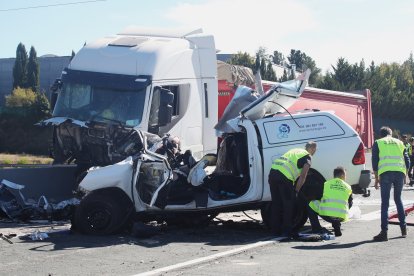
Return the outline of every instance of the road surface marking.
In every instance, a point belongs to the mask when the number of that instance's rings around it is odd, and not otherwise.
[[[351,219],[354,220],[370,221],[374,220],[382,218],[381,217],[381,210],[377,210],[366,214],[362,214],[360,219]],[[405,200],[407,201],[403,201],[404,203],[404,209],[410,206],[412,206],[413,202],[414,201]],[[395,204],[394,206],[390,206],[388,210],[389,214],[390,212],[394,212],[397,210]]]
[[[174,265],[168,266],[150,271],[133,275],[136,276],[142,276],[157,275],[169,271],[190,266],[205,262],[210,261],[227,256],[234,255],[251,249],[256,248],[275,243],[286,238],[282,237],[278,237],[270,240],[260,241],[233,249],[223,252],[204,257],[199,258],[180,263]]]

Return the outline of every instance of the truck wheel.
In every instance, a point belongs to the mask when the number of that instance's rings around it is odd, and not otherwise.
[[[124,222],[128,212],[124,212],[120,204],[116,200],[116,196],[115,198],[105,194],[97,194],[91,193],[82,200],[80,204],[76,209],[74,219],[74,228],[85,234],[102,235],[112,234],[120,230]]]

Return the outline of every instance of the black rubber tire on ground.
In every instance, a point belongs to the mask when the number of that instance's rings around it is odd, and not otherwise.
[[[99,194],[91,193],[84,198],[76,209],[74,217],[74,228],[84,234],[101,235],[106,235],[116,233],[122,228],[126,221],[126,217],[129,213],[117,202],[117,198],[106,194]]]

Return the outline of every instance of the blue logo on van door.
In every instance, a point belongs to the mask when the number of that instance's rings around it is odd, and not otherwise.
[[[285,124],[281,124],[279,127],[279,131],[278,138],[288,138],[288,134],[290,133],[290,129],[289,125]]]

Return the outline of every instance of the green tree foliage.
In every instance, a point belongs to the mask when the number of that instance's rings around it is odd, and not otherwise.
[[[309,56],[299,50],[291,49],[291,51],[287,58],[290,64],[295,64],[296,68],[296,70],[298,70],[302,72],[306,70],[306,69],[310,69],[312,73],[311,74],[309,79],[309,83],[314,85],[318,82],[320,81],[321,75],[320,77],[321,69],[316,66],[316,62]]]
[[[280,52],[278,51],[274,51],[272,57],[271,55],[272,61],[274,64],[284,66],[286,62],[284,55]]]
[[[51,135],[49,128],[40,128],[34,125],[39,121],[50,117],[50,109],[47,97],[42,93],[36,93],[30,89],[21,88],[17,88],[12,91],[11,95],[6,96],[6,106],[0,114],[0,152],[20,153],[43,154],[48,154],[49,142]]]
[[[36,96],[35,92],[29,89],[26,89],[18,87],[12,91],[11,95],[6,96],[6,107],[13,108],[29,107],[33,105],[35,101],[36,97]]]
[[[27,66],[27,83],[26,87],[31,88],[34,92],[39,92],[40,87],[39,74],[39,63],[37,58],[37,54],[35,48],[32,46],[30,50],[29,56],[29,60]]]
[[[246,52],[238,52],[238,53],[234,55],[227,61],[229,64],[238,65],[244,66],[252,69],[253,71],[255,64],[255,59],[251,55]]]
[[[27,65],[28,61],[27,52],[25,46],[21,43],[19,43],[16,50],[16,56],[15,63],[13,69],[13,88],[22,87],[26,87],[27,81]]]
[[[362,59],[359,63],[351,64],[344,58],[339,58],[335,66],[332,66],[333,72],[327,72],[320,82],[318,87],[326,89],[342,91],[352,91],[366,89],[370,89],[372,94],[371,99],[372,108],[374,117],[378,117],[387,119],[414,120],[414,60],[411,53],[409,58],[401,64],[395,63],[384,63],[377,66],[374,62],[370,63],[369,67],[365,67],[365,61]]]
[[[277,79],[275,71],[273,69],[272,64],[273,63],[269,62],[267,64],[266,70],[266,74],[264,78],[266,80],[273,81],[277,81]]]
[[[287,69],[284,69],[283,71],[283,75],[279,80],[279,82],[283,82],[289,80]]]
[[[19,88],[14,89],[10,95],[6,96],[6,107],[10,111],[17,113],[26,114],[30,114],[30,116],[35,116],[36,120],[40,120],[45,118],[50,115],[50,105],[48,100],[45,94],[41,93],[37,93],[30,89]]]
[[[262,77],[262,79],[266,79],[267,71],[266,60],[265,58],[261,58],[260,63],[260,73]]]
[[[259,54],[260,53],[256,53],[255,65],[254,66],[253,72],[255,75],[257,71],[260,70],[261,66],[261,58]]]

